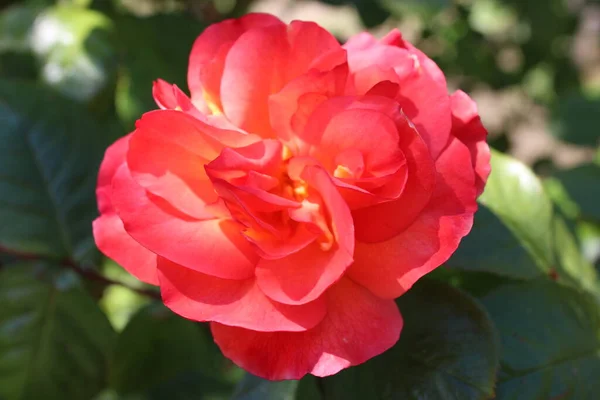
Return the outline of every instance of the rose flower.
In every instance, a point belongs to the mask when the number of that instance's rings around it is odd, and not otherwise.
[[[188,75],[190,98],[174,85],[158,80],[152,92],[160,109],[143,114],[133,132],[108,148],[100,170],[97,191],[100,216],[94,223],[95,240],[101,251],[144,282],[159,286],[164,304],[176,313],[194,321],[210,321],[214,339],[226,357],[251,373],[269,379],[298,379],[306,374],[326,376],[370,359],[393,346],[400,337],[403,321],[394,299],[406,292],[418,279],[446,261],[471,228],[476,204],[490,170],[486,135],[474,103],[463,91],[448,95],[445,77],[435,63],[405,40],[396,29],[379,41],[365,32],[352,38],[342,47],[332,35],[314,23],[295,21],[287,25],[271,15],[253,14],[209,26],[197,39],[191,51]]]

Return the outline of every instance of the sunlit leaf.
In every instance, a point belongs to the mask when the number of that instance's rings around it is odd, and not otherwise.
[[[454,267],[495,273],[511,278],[528,279],[545,276],[594,292],[599,288],[596,271],[580,254],[573,233],[569,230],[561,216],[557,215],[552,202],[540,180],[528,167],[516,160],[493,150],[492,155],[492,171],[483,194],[480,199],[481,203],[498,218],[493,218],[484,210],[481,215],[477,214],[473,234],[465,239],[465,245],[449,263]],[[504,225],[533,261],[531,263],[503,228],[498,225],[498,220]]]
[[[41,61],[40,76],[44,82],[70,98],[80,101],[90,101],[100,94],[115,78],[117,62],[117,53],[114,45],[115,39],[115,34],[112,21],[99,12],[75,6],[61,5],[47,9],[37,17],[31,33],[31,44],[34,51]]]

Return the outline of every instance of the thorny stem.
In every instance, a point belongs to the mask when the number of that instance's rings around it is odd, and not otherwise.
[[[57,262],[62,266],[70,269],[86,280],[97,282],[105,286],[114,285],[118,285],[143,295],[157,299],[161,299],[160,292],[151,289],[135,288],[123,282],[111,279],[99,273],[97,268],[89,268],[83,267],[70,258],[65,258],[61,260],[49,260],[39,255],[31,253],[17,251],[0,246],[0,253],[22,260],[39,261],[52,261]]]

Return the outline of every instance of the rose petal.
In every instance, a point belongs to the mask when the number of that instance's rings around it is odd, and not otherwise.
[[[449,140],[452,123],[451,117],[450,102],[445,82],[443,86],[431,76],[420,64],[414,73],[399,81],[399,93],[398,98],[403,110],[419,132],[428,145],[432,156],[435,160],[447,144]]]
[[[346,61],[346,53],[341,47],[339,43],[333,35],[323,28],[313,22],[303,21],[292,21],[289,25],[287,29],[288,40],[290,45],[290,59],[286,71],[286,81],[289,81],[314,68],[320,71],[328,71]]]
[[[281,91],[269,97],[269,106],[271,123],[279,139],[285,142],[294,154],[299,155],[298,147],[294,140],[296,135],[301,133],[310,115],[321,102],[333,96],[342,94],[346,84],[348,69],[344,59],[343,63],[328,71],[312,70],[288,83]],[[301,97],[305,99],[308,94],[312,95],[313,101],[309,102],[305,100],[300,102]]]
[[[253,276],[257,257],[251,246],[240,234],[240,226],[230,220],[197,220],[179,212],[164,200],[147,192],[133,180],[126,166],[121,166],[113,180],[113,203],[124,225],[126,232],[145,247],[155,253],[175,262],[203,273],[226,279],[245,279]]]
[[[188,72],[188,84],[191,94],[193,103],[201,110],[206,113],[210,111],[205,99],[205,93],[204,86],[211,86],[212,82],[203,81],[203,74],[207,64],[217,56],[219,51],[223,46],[228,47],[245,32],[250,29],[268,26],[277,25],[283,26],[282,22],[274,16],[268,14],[252,13],[237,19],[229,19],[210,26],[204,30],[194,43],[190,56]],[[222,71],[217,71],[213,70],[208,77],[216,82],[220,82]],[[219,102],[219,91],[209,93],[209,97]]]
[[[213,321],[229,325],[263,332],[282,331],[304,331],[313,327],[321,321],[326,313],[326,302],[322,299],[300,306],[291,306],[277,303],[269,299],[260,291],[253,278],[242,280],[233,280],[223,279],[197,272],[160,257],[158,263],[159,278],[163,302],[173,311],[186,318],[198,321]]]
[[[345,97],[331,99],[318,108],[312,115],[308,123],[303,136],[313,146],[310,154],[322,162],[326,169],[333,171],[337,168],[336,157],[348,150],[357,150],[361,152],[364,159],[364,170],[375,176],[379,175],[378,170],[383,170],[388,173],[396,171],[398,167],[404,160],[399,144],[399,134],[396,119],[404,119],[401,115],[400,109],[394,101],[385,97],[373,96],[365,96],[357,99]]]
[[[201,118],[202,114],[198,111],[189,98],[177,85],[168,83],[161,79],[157,79],[153,84],[152,93],[155,101],[161,109],[167,109],[178,110],[189,113],[197,118]]]
[[[353,215],[358,241],[369,242],[379,242],[387,240],[397,235],[409,226],[419,215],[430,199],[436,181],[434,162],[424,141],[412,126],[405,122],[404,126],[399,129],[399,148],[403,151],[408,171],[403,191],[399,198],[395,200],[369,207],[353,210]]]
[[[400,31],[396,28],[394,28],[384,37],[380,41],[380,43],[398,47],[405,49],[416,55],[422,67],[425,68],[432,78],[438,82],[442,86],[446,87],[446,82],[445,75],[437,65],[422,52],[409,42],[404,39]]]
[[[276,25],[267,27],[250,30],[241,35],[233,45],[226,56],[222,78],[220,96],[224,114],[235,125],[248,132],[258,134],[263,137],[275,137],[269,122],[268,97],[282,88],[285,82],[285,72],[289,51],[289,45],[287,41],[286,29],[284,25]]]
[[[401,105],[403,110],[416,127],[429,147],[432,156],[435,160],[448,142],[452,123],[451,119],[450,102],[447,91],[445,78],[435,63],[411,45],[399,38],[394,34],[379,42],[367,34],[362,34],[355,39],[350,39],[344,47],[348,50],[348,61],[352,73],[358,73],[365,68],[371,68],[375,65],[384,70],[393,69],[398,77],[399,93],[397,98]],[[397,47],[400,43],[404,47]]]
[[[258,264],[256,270],[257,283],[263,292],[272,299],[281,303],[294,305],[307,303],[316,299],[341,277],[353,260],[352,256],[335,244],[329,251],[323,251],[318,243],[314,242],[308,246],[286,257],[274,260],[262,259]]]
[[[391,68],[385,68],[378,65],[369,65],[369,66],[357,71],[352,74],[352,79],[355,93],[359,95],[372,94],[376,94],[378,90],[373,90],[379,86],[379,91],[384,93],[385,97],[396,98],[399,91],[399,78],[396,72]],[[384,90],[383,91],[380,84],[385,84]]]
[[[113,212],[114,210],[112,203],[112,180],[119,167],[124,163],[129,144],[130,135],[120,138],[107,148],[102,162],[99,171],[96,193],[98,205],[98,208],[101,214]]]
[[[184,113],[171,110],[161,110],[145,114],[136,124],[137,128],[130,140],[127,161],[131,172],[136,182],[150,192],[165,199],[176,208],[193,217],[200,219],[212,219],[212,215],[207,209],[206,205],[215,202],[217,197],[205,172],[204,165],[219,155],[225,143],[237,142],[241,145],[254,139],[237,132],[218,129]]]
[[[256,142],[244,147],[240,147],[235,149],[229,148],[225,148],[218,157],[209,163],[206,167],[208,174],[212,177],[226,180],[235,183],[245,183],[249,173],[253,171],[263,174],[274,176],[279,174],[282,162],[282,146],[279,141],[267,139]],[[238,182],[238,178],[244,178],[242,182]]]
[[[399,235],[387,241],[378,243],[356,243],[355,261],[348,271],[348,276],[382,298],[394,298],[403,294],[421,277],[445,262],[456,249],[460,241],[471,229],[474,214],[477,208],[476,200],[475,179],[468,148],[457,139],[453,139],[436,162],[438,176],[434,193],[428,205],[419,215],[415,222]]]
[[[93,223],[93,232],[96,244],[102,253],[116,262],[138,279],[148,284],[158,285],[158,281],[156,267],[156,255],[142,246],[127,234],[119,217],[114,212],[101,215]]]
[[[286,257],[275,260],[263,259],[257,264],[256,273],[257,282],[265,294],[275,300],[287,304],[301,304],[314,300],[341,277],[353,260],[352,256],[354,251],[354,229],[350,212],[347,206],[326,171],[319,167],[310,165],[305,167],[301,175],[308,187],[317,192],[321,198],[325,209],[316,211],[331,218],[330,228],[334,237],[331,244],[314,242],[305,248]],[[323,245],[331,247],[323,249]]]
[[[486,141],[487,131],[483,126],[480,119],[475,102],[465,93],[461,91],[457,91],[451,97],[452,113],[453,119],[452,134],[467,145],[471,153],[472,160],[476,175],[477,194],[480,195],[483,191],[487,179],[491,171],[490,160],[490,150]]]
[[[106,150],[104,158],[100,168],[96,192],[99,206],[100,216],[93,223],[93,233],[96,244],[102,253],[116,262],[141,281],[151,284],[158,284],[156,272],[156,255],[146,249],[127,234],[120,219],[115,212],[112,202],[112,181],[118,169],[124,164],[130,136],[129,135],[119,139]]]
[[[384,70],[391,69],[400,77],[404,77],[414,70],[414,60],[410,57],[410,53],[405,49],[380,43],[371,35],[367,33],[362,33],[350,39],[342,47],[347,50],[348,63],[353,73],[376,65]]]
[[[305,332],[281,332],[265,333],[213,323],[211,327],[215,341],[225,355],[238,365],[253,374],[269,380],[299,379],[308,373],[318,376],[327,376],[332,375],[347,367],[360,364],[392,347],[398,340],[403,323],[402,318],[394,301],[381,299],[374,296],[367,290],[348,279],[342,279],[326,292],[327,306],[327,314],[319,325]]]

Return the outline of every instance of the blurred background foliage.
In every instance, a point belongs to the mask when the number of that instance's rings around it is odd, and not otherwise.
[[[597,277],[600,257],[600,0],[223,0],[3,0],[0,7],[0,399],[246,399],[542,399],[595,399],[600,391],[600,291]],[[492,174],[471,234],[450,261],[397,301],[405,318],[405,330],[399,344],[388,353],[330,378],[268,383],[246,374],[221,356],[206,326],[179,318],[160,305],[158,293],[140,283],[97,252],[91,234],[91,222],[96,214],[94,189],[98,165],[108,144],[130,131],[141,113],[156,108],[151,95],[152,81],[159,77],[186,89],[187,58],[193,41],[206,25],[253,11],[270,12],[285,20],[315,20],[343,41],[366,28],[378,37],[395,27],[438,63],[447,76],[450,89],[462,88],[475,99],[495,150]]]

